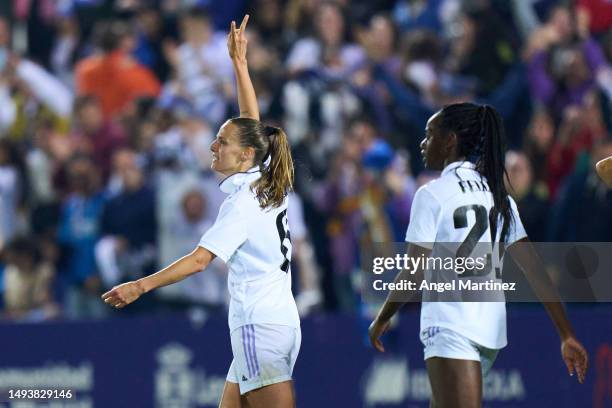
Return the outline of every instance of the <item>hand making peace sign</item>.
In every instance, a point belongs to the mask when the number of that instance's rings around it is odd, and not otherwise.
[[[247,44],[247,40],[245,30],[249,18],[248,14],[244,16],[239,29],[237,29],[235,21],[231,21],[230,31],[228,35],[227,42],[228,49],[230,57],[234,60],[246,61]]]

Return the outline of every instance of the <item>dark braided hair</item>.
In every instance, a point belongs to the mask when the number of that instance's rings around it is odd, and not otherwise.
[[[492,239],[496,237],[498,220],[501,215],[503,224],[500,241],[505,242],[513,219],[507,190],[504,181],[504,177],[508,178],[504,164],[505,158],[505,138],[502,118],[494,108],[488,105],[479,105],[471,103],[459,103],[446,106],[440,111],[439,118],[440,127],[445,131],[455,133],[458,141],[457,148],[458,156],[474,163],[477,171],[486,178],[493,196],[494,206],[489,215]]]

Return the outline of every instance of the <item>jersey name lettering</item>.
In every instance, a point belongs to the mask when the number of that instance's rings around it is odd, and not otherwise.
[[[485,181],[473,180],[460,180],[458,184],[462,192],[462,193],[479,191],[482,192],[489,192],[490,190],[488,185]]]

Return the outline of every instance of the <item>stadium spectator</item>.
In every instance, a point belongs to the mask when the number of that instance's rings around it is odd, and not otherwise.
[[[6,20],[0,15],[0,102],[3,108],[0,112],[0,132],[6,132],[15,139],[25,139],[26,133],[31,132],[30,123],[38,119],[52,119],[56,128],[66,130],[72,109],[73,93],[57,78],[38,64],[27,58],[21,57],[12,50],[10,27]]]
[[[444,6],[449,1],[441,0],[432,0],[428,1],[424,0],[400,0],[395,3],[393,11],[394,20],[402,31],[408,31],[418,29],[426,29],[439,32],[442,28],[442,10]]]
[[[445,89],[444,82],[448,81],[449,73],[445,71],[441,48],[442,46],[440,39],[431,31],[415,31],[404,34],[402,71],[395,77],[403,79],[406,84],[417,91],[426,103],[430,106],[437,106],[445,103],[445,96],[450,93],[450,90]],[[392,73],[388,68],[386,72]]]
[[[283,98],[288,137],[293,145],[297,144],[313,130],[316,142],[311,147],[316,150],[315,155],[323,158],[340,146],[342,133],[346,118],[357,114],[360,106],[359,100],[343,78],[353,72],[365,61],[365,54],[361,47],[348,41],[347,29],[344,12],[339,4],[331,2],[323,2],[318,5],[312,22],[315,28],[315,36],[303,38],[297,41],[290,50],[286,62],[286,66],[290,76],[296,79],[287,83],[283,91]]]
[[[612,154],[612,142],[608,137],[595,144],[591,150],[581,155],[574,171],[567,179],[561,188],[559,196],[554,205],[548,239],[552,242],[605,242],[610,240],[610,227],[612,223],[612,192],[596,174],[594,165],[598,161]]]
[[[81,34],[78,20],[72,16],[62,16],[57,23],[57,33],[50,55],[50,66],[53,73],[61,80],[63,84],[71,89],[74,89],[74,65],[83,50],[83,41]]]
[[[526,155],[522,152],[509,151],[506,155],[506,167],[508,174],[508,181],[507,190],[517,204],[525,230],[534,242],[544,242],[546,239],[549,214],[549,206],[548,197],[545,190],[538,190],[537,186],[534,182],[534,177],[531,165]]]
[[[13,11],[15,18],[21,21],[27,30],[27,49],[30,57],[48,67],[49,55],[53,38],[54,24],[57,13],[57,2],[50,0],[28,1],[30,0],[16,0],[12,2],[13,4]]]
[[[557,138],[552,145],[548,154],[548,186],[551,196],[555,197],[559,185],[574,168],[577,159],[582,152],[589,152],[592,146],[599,140],[607,136],[607,130],[604,125],[598,97],[594,94],[587,94],[582,106],[570,106],[565,109],[563,118],[558,130]]]
[[[140,166],[131,156],[129,150],[125,150],[125,161],[119,169],[119,177],[120,185],[114,193],[105,204],[102,215],[101,228],[101,238],[111,240],[110,252],[106,256],[112,259],[118,268],[119,276],[105,277],[105,283],[108,287],[114,279],[120,280],[129,277],[139,278],[152,272],[156,264],[156,246],[157,224],[155,191],[146,182],[144,173]],[[114,155],[119,155],[124,152],[120,151]]]
[[[19,321],[36,322],[54,318],[59,316],[60,310],[54,299],[52,288],[52,284],[55,277],[55,270],[52,263],[45,259],[41,250],[32,238],[17,237],[8,244],[3,252],[3,262],[5,266],[3,273],[4,308],[2,317]]]
[[[154,137],[152,151],[154,160],[161,166],[182,169],[201,170],[205,171],[210,170],[211,159],[209,147],[214,138],[210,124],[199,115],[189,103],[182,103],[176,105],[172,111],[168,111],[169,121],[165,129],[158,132]]]
[[[65,313],[69,318],[100,317],[104,315],[105,310],[97,301],[102,289],[100,279],[95,261],[94,248],[97,241],[100,237],[101,227],[101,219],[105,201],[104,195],[100,191],[99,172],[92,161],[87,156],[73,158],[68,164],[68,177],[70,192],[63,203],[59,223],[58,238],[62,251],[62,259],[60,271],[66,283],[65,304]]]
[[[511,31],[511,25],[505,23],[497,11],[489,5],[484,6],[475,2],[472,4],[466,3],[460,15],[461,29],[461,35],[451,42],[451,52],[448,63],[452,72],[465,77],[472,81],[474,88],[469,90],[474,96],[486,96],[493,92],[503,80],[510,68],[516,60],[517,56],[514,51],[515,47],[513,36]]]
[[[303,317],[322,306],[323,300],[323,295],[320,289],[320,279],[321,279],[319,267],[315,258],[313,247],[305,222],[302,202],[298,195],[294,193],[290,193],[288,197],[289,202],[287,214],[289,229],[291,233],[292,251],[292,271],[297,270],[298,279],[297,282],[298,288],[296,299],[296,303],[300,316]]]
[[[358,257],[359,233],[362,221],[359,205],[359,196],[362,189],[361,164],[362,147],[355,132],[350,131],[344,136],[340,151],[334,158],[327,178],[323,184],[317,198],[318,208],[328,216],[326,228],[326,234],[329,238],[329,252],[332,264],[332,278],[335,296],[340,310],[354,310],[355,301],[351,278],[355,268]]]
[[[136,27],[135,31],[136,43],[133,52],[134,57],[143,65],[149,68],[162,83],[168,78],[170,68],[165,58],[163,49],[166,40],[164,37],[162,16],[159,10],[153,7],[140,7],[137,11],[133,21]]]
[[[180,199],[173,208],[166,208],[167,217],[160,227],[160,248],[162,252],[159,263],[166,264],[179,258],[193,248],[193,243],[198,241],[202,233],[213,225],[218,208],[219,203],[208,203],[205,196],[200,189],[191,189],[180,195]],[[166,304],[178,309],[190,307],[195,305],[205,307],[210,310],[217,311],[223,310],[226,303],[225,283],[227,278],[227,266],[219,259],[215,259],[208,267],[205,272],[195,274],[176,285],[170,285],[161,289],[158,295]],[[211,208],[211,204],[217,204],[217,206]]]
[[[530,164],[533,170],[534,183],[536,183],[538,189],[543,191],[546,196],[550,195],[546,184],[548,180],[548,172],[547,165],[549,152],[554,141],[556,128],[548,111],[543,107],[536,107],[531,118],[524,141],[523,149],[530,161]]]
[[[75,77],[77,93],[81,95],[95,95],[100,102],[105,118],[110,118],[119,114],[139,97],[148,96],[157,96],[160,91],[160,84],[151,71],[134,60],[130,54],[133,50],[134,44],[134,36],[127,24],[120,21],[111,21],[98,24],[96,38],[100,52],[78,62],[75,69]]]
[[[588,19],[590,32],[596,35],[600,35],[608,31],[611,26],[612,28],[612,4],[605,0],[580,0],[577,2],[579,10],[583,11]]]
[[[225,34],[214,30],[211,18],[207,11],[196,7],[185,11],[180,18],[181,37],[182,42],[178,47],[167,42],[166,49],[166,56],[174,71],[175,79],[165,85],[161,100],[162,106],[169,107],[178,101],[184,100],[204,119],[216,126],[225,118],[228,105],[227,101],[232,98],[234,93],[231,63],[227,55]]]
[[[571,105],[582,105],[586,94],[597,88],[598,76],[607,69],[606,62],[601,48],[595,40],[591,38],[585,23],[574,25],[572,16],[567,8],[560,6],[553,10],[548,21],[540,30],[535,32],[530,40],[529,73],[529,82],[534,99],[544,105],[552,107],[551,113],[556,122],[560,121],[564,113],[565,108]]]
[[[10,241],[15,236],[18,231],[18,209],[25,184],[17,162],[18,159],[14,145],[7,140],[0,139],[0,249]]]
[[[358,46],[347,41],[347,27],[343,9],[336,3],[328,1],[320,4],[317,8],[312,22],[317,31],[315,36],[298,40],[290,50],[286,63],[290,73],[295,74],[308,70],[320,70],[332,76],[340,76],[348,72],[362,62],[364,57],[363,50]]]
[[[57,197],[53,184],[53,175],[56,170],[57,162],[52,149],[52,139],[58,137],[53,128],[51,123],[42,122],[38,124],[34,132],[33,139],[33,146],[25,156],[25,161],[27,169],[27,177],[29,181],[29,188],[27,192],[27,200],[29,205],[34,208],[38,205],[44,205],[55,201]]]
[[[11,95],[9,71],[7,65],[9,59],[10,45],[10,39],[9,24],[7,20],[0,15],[0,103],[3,108],[0,112],[0,132],[4,131],[12,125],[15,119],[16,113],[16,108],[14,103],[11,98]]]
[[[127,135],[119,123],[104,118],[100,105],[95,96],[87,95],[83,95],[76,100],[74,108],[74,121],[75,125],[73,129],[72,136],[76,151],[91,156],[95,164],[101,172],[103,185],[109,176],[111,163],[110,162],[114,152],[127,145]]]
[[[283,16],[283,2],[279,0],[256,0],[252,7],[253,12],[252,19],[252,25],[247,32],[253,28],[260,35],[263,42],[278,50],[282,53],[286,52],[288,45],[288,38],[284,35]]]

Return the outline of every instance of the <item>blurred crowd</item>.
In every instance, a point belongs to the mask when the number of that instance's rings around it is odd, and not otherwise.
[[[238,113],[232,66],[225,45],[229,22],[250,13],[248,62],[264,121],[284,127],[292,145],[296,169],[296,188],[291,197],[289,220],[293,247],[292,271],[298,306],[302,315],[329,310],[358,310],[360,255],[375,242],[403,241],[416,188],[438,175],[423,169],[419,146],[428,117],[446,104],[465,100],[494,105],[504,117],[509,150],[506,163],[514,199],[532,241],[612,241],[612,194],[595,175],[592,163],[612,153],[610,100],[612,95],[612,3],[605,0],[251,0],[11,0],[0,3],[0,291],[4,318],[28,321],[62,318],[97,318],[117,312],[105,307],[98,296],[119,282],[146,276],[192,250],[214,219],[224,196],[218,189],[219,177],[211,172],[209,146],[222,122]],[[225,266],[216,260],[206,272],[162,289],[127,308],[124,312],[192,310],[223,313],[226,303]]]

